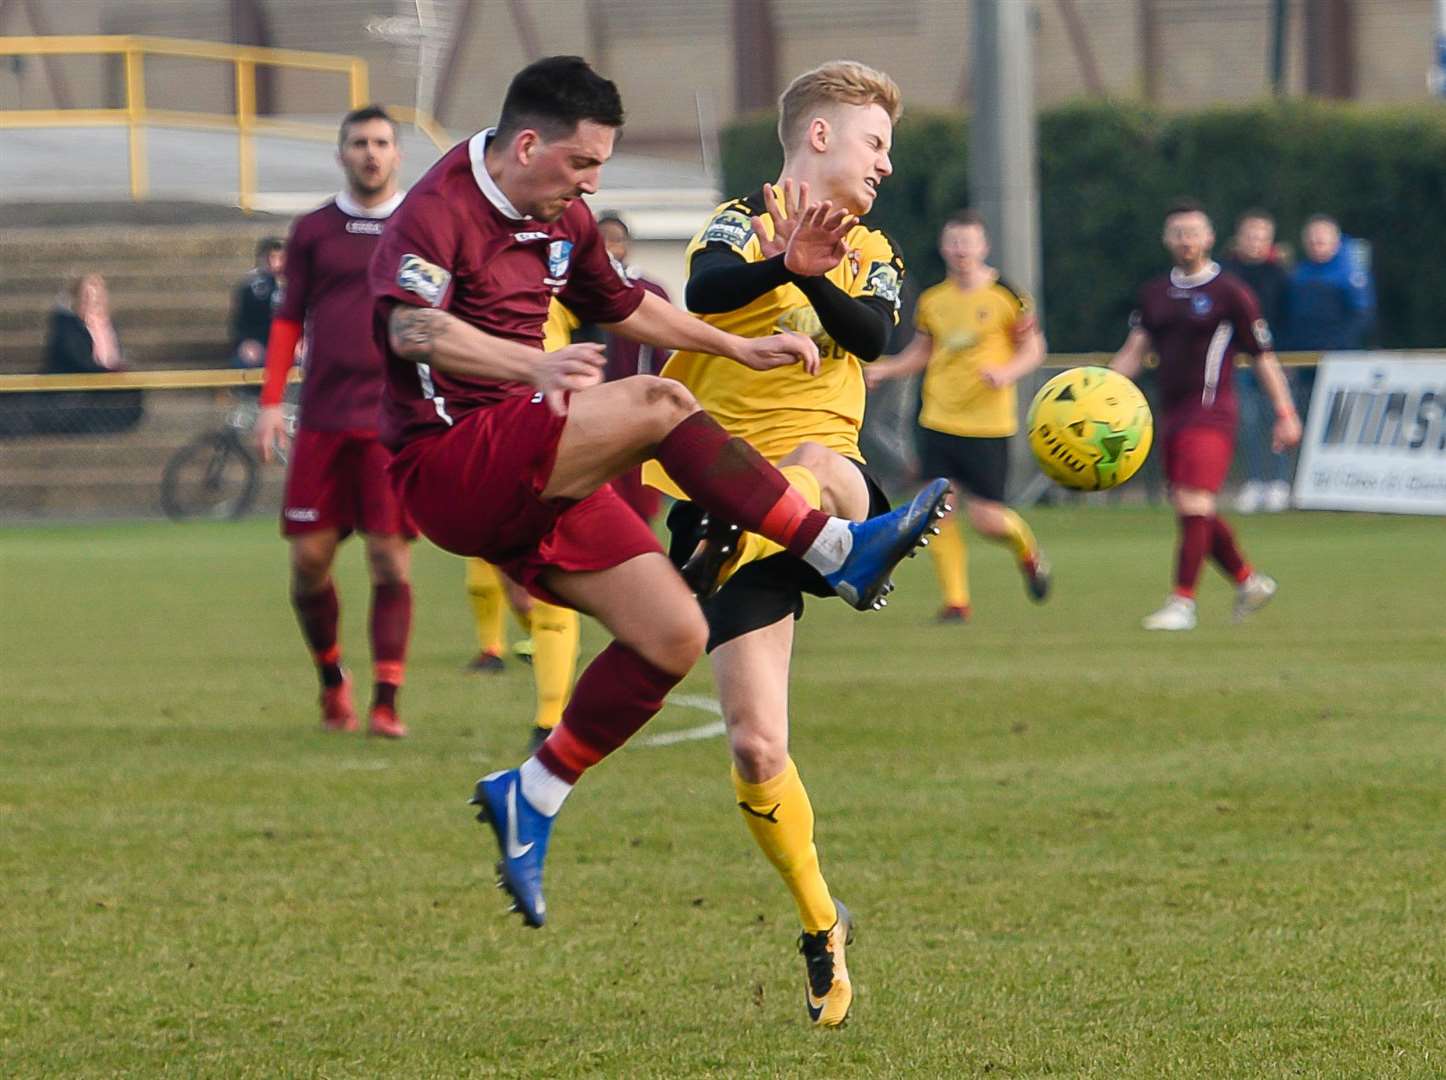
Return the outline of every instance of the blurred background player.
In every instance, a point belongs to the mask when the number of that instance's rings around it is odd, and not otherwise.
[[[509,608],[527,636],[514,647],[514,652],[532,665],[537,705],[528,749],[535,751],[561,719],[570,692],[579,655],[580,617],[576,611],[533,596],[492,564],[481,558],[466,559],[466,585],[476,624],[479,652],[468,668],[479,673],[495,673],[503,670],[505,608]],[[550,353],[569,344],[581,321],[554,298],[544,325],[543,349]]]
[[[892,129],[901,109],[899,88],[887,75],[857,63],[836,60],[796,78],[780,98],[779,137],[786,155],[777,183],[721,205],[688,247],[687,307],[723,330],[756,337],[782,326],[808,334],[818,344],[824,367],[816,378],[796,368],[754,372],[699,351],[679,352],[662,371],[683,383],[729,433],[749,440],[815,508],[858,520],[889,507],[886,495],[864,470],[858,443],[865,399],[861,363],[879,357],[897,320],[903,263],[889,237],[856,221],[871,209],[880,183],[891,174]],[[694,503],[681,500],[669,514],[673,558],[700,597],[709,626],[708,648],[729,735],[734,793],[750,833],[792,893],[803,928],[799,946],[806,960],[806,1005],[811,1021],[825,1027],[844,1023],[853,997],[844,950],[852,934],[849,913],[833,897],[819,867],[812,805],[789,750],[788,684],[795,620],[802,616],[804,595],[831,593],[815,571],[757,534],[723,530]],[[644,477],[682,498],[657,462],[647,464]]]
[[[307,347],[297,435],[290,450],[281,529],[290,543],[292,603],[322,681],[322,722],[328,730],[347,731],[357,728],[349,674],[342,666],[338,636],[339,604],[331,573],[339,542],[355,530],[363,534],[372,585],[370,635],[375,680],[368,732],[393,738],[406,735],[397,708],[412,614],[409,541],[415,536],[394,496],[386,471],[391,456],[377,438],[384,366],[373,337],[367,269],[384,224],[403,199],[397,187],[400,158],[396,123],[378,106],[351,111],[341,122],[338,155],[346,185],[335,198],[295,222],[286,249],[287,284],[271,330],[264,383],[255,434],[265,461],[287,437],[280,405],[297,345],[305,332]]]
[[[949,277],[920,295],[915,316],[916,334],[899,355],[870,365],[864,375],[870,390],[887,380],[924,371],[921,415],[921,469],[925,476],[947,475],[965,504],[970,525],[983,536],[1009,546],[1034,601],[1042,602],[1049,592],[1050,569],[1032,532],[1021,516],[1006,506],[1010,441],[1019,428],[1016,383],[1041,365],[1046,351],[1030,297],[1006,283],[987,262],[989,243],[983,219],[974,211],[964,211],[948,219],[940,234],[940,249]],[[943,597],[940,621],[967,621],[971,613],[966,544],[952,516],[930,546]]]
[[[528,926],[547,921],[542,882],[553,823],[578,780],[640,730],[700,657],[708,632],[698,605],[649,528],[607,485],[612,477],[656,457],[687,494],[713,511],[775,540],[819,571],[835,593],[859,610],[873,607],[889,587],[892,570],[923,539],[945,494],[943,483],[929,486],[907,506],[861,523],[821,513],[746,441],[730,435],[675,381],[640,375],[602,384],[603,350],[585,342],[544,354],[541,331],[554,295],[580,316],[648,343],[697,351],[758,370],[798,365],[816,374],[821,363],[815,343],[795,333],[735,336],[684,313],[616,274],[583,196],[594,193],[624,117],[618,89],[577,56],[536,60],[512,78],[496,125],[450,149],[414,186],[385,233],[370,269],[377,333],[389,356],[383,419],[396,489],[423,532],[443,549],[495,562],[532,593],[593,614],[615,637],[581,675],[559,726],[519,768],[499,770],[477,781],[473,798],[497,845],[499,879]]]
[[[1159,358],[1158,389],[1163,415],[1158,421],[1166,475],[1180,526],[1174,588],[1163,607],[1143,620],[1145,630],[1192,630],[1197,624],[1195,593],[1201,567],[1207,553],[1236,585],[1234,616],[1238,621],[1268,603],[1278,589],[1275,580],[1252,569],[1229,526],[1217,515],[1217,500],[1233,455],[1238,410],[1230,371],[1240,352],[1253,355],[1255,373],[1274,410],[1273,449],[1280,452],[1299,443],[1302,429],[1282,370],[1274,354],[1270,331],[1249,288],[1209,258],[1215,239],[1210,220],[1197,202],[1181,199],[1166,213],[1163,240],[1175,267],[1140,287],[1127,338],[1110,366],[1134,379],[1152,348]]]
[[[1274,414],[1269,400],[1251,368],[1244,368],[1233,371],[1240,411],[1239,444],[1244,453],[1245,480],[1236,498],[1235,507],[1240,513],[1285,511],[1289,505],[1288,455],[1271,450]],[[1246,211],[1239,216],[1228,257],[1219,260],[1222,270],[1242,280],[1256,297],[1263,319],[1277,333],[1282,325],[1282,312],[1289,275],[1275,247],[1275,220],[1268,212],[1257,208]]]

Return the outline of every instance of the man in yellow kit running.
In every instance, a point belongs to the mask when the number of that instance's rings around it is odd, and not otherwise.
[[[511,582],[494,566],[481,558],[466,559],[466,586],[475,621],[479,651],[467,668],[480,673],[494,673],[503,670],[504,635],[504,607],[509,607],[528,638],[518,651],[531,659],[536,690],[536,709],[529,747],[535,750],[559,723],[571,692],[579,654],[580,616],[575,610],[531,597],[525,590]],[[553,299],[544,328],[543,350],[549,353],[570,344],[573,332],[580,326],[580,320],[562,304]]]
[[[896,322],[903,263],[890,239],[856,220],[871,208],[879,185],[892,171],[889,153],[901,98],[893,79],[861,64],[836,60],[796,78],[780,99],[779,135],[786,156],[778,183],[721,205],[688,248],[687,307],[717,327],[752,338],[791,328],[815,338],[824,364],[816,378],[788,369],[754,373],[695,352],[677,352],[661,373],[682,382],[731,435],[746,438],[817,508],[857,521],[888,507],[887,499],[863,469],[858,443],[865,396],[861,364],[880,355]],[[700,599],[709,624],[708,647],[729,734],[736,799],[748,828],[793,895],[803,927],[799,948],[806,960],[806,1007],[813,1024],[836,1027],[846,1019],[853,996],[844,953],[852,931],[851,915],[832,896],[820,870],[810,800],[788,751],[788,678],[795,620],[803,613],[803,594],[828,595],[816,573],[766,539],[707,518],[699,507],[683,500],[670,512],[671,555]],[[643,479],[677,498],[683,495],[656,462],[648,462]]]
[[[980,535],[1010,547],[1032,599],[1043,603],[1049,592],[1050,570],[1033,534],[1022,518],[1005,505],[1010,438],[1018,431],[1017,381],[1040,367],[1046,350],[1029,295],[1008,285],[988,263],[988,236],[981,216],[965,210],[944,223],[939,246],[948,274],[946,280],[922,293],[916,307],[916,336],[898,356],[869,365],[864,377],[871,390],[886,380],[925,371],[923,389],[921,467],[925,476],[946,475],[966,504],[969,523]],[[971,613],[966,546],[953,518],[945,521],[931,549],[943,596],[939,621],[967,621]]]

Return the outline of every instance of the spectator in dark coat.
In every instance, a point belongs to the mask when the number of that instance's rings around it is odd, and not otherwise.
[[[127,366],[111,316],[108,290],[102,275],[94,273],[80,274],[69,280],[51,316],[45,346],[45,374],[95,374],[120,371]],[[97,434],[129,430],[139,422],[143,411],[142,396],[139,390],[100,390],[92,391],[62,391],[46,395],[35,417],[35,433]]]
[[[256,265],[235,289],[231,312],[230,337],[234,365],[243,368],[259,368],[264,366],[273,311],[279,302],[285,247],[280,239],[270,237],[259,241],[256,251]]]
[[[1243,451],[1246,479],[1236,497],[1236,509],[1242,513],[1282,511],[1289,506],[1288,456],[1271,451],[1274,413],[1251,368],[1238,368],[1234,373],[1240,408],[1239,444]],[[1222,269],[1243,280],[1256,295],[1263,316],[1273,333],[1279,333],[1289,275],[1275,247],[1275,220],[1265,209],[1250,209],[1239,216],[1229,255],[1221,260]]]

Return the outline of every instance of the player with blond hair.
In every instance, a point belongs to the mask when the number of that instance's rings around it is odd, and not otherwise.
[[[858,521],[889,506],[883,492],[865,470],[858,442],[865,400],[862,364],[880,356],[898,317],[903,262],[889,237],[857,220],[872,208],[880,184],[891,174],[892,131],[901,109],[899,88],[888,75],[852,61],[833,61],[797,77],[780,98],[779,137],[786,156],[777,182],[720,205],[689,246],[686,306],[714,326],[752,339],[784,328],[805,333],[817,343],[823,367],[815,378],[796,367],[759,371],[728,365],[703,351],[681,351],[663,368],[663,375],[681,381],[729,433],[749,441],[783,473],[814,509]],[[844,951],[852,932],[850,913],[834,898],[820,870],[809,795],[789,754],[788,682],[795,620],[803,614],[803,596],[831,593],[817,572],[776,544],[683,500],[669,514],[673,557],[701,600],[709,627],[709,652],[728,729],[736,799],[749,830],[792,894],[803,926],[799,947],[806,960],[806,1003],[811,1022],[824,1027],[844,1023],[853,997]],[[675,496],[686,498],[658,463],[648,463],[643,478]]]

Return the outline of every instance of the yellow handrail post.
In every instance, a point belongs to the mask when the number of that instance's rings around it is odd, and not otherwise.
[[[358,109],[368,104],[369,87],[368,68],[365,61],[355,58],[350,64],[350,77],[351,109]]]
[[[131,196],[134,201],[144,199],[148,192],[148,179],[145,124],[146,113],[143,56],[141,52],[132,46],[127,48],[124,54],[126,101],[126,117],[128,129],[129,169]]]
[[[257,183],[253,133],[255,114],[255,65],[252,61],[238,59],[235,63],[239,171],[238,204],[248,214],[253,208]]]

